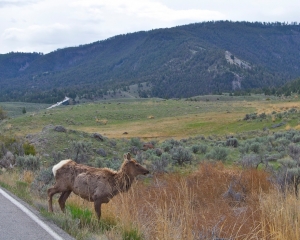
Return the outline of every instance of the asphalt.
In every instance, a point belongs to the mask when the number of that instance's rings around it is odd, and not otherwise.
[[[49,221],[40,215],[39,212],[23,201],[4,189],[0,187],[0,240],[63,240],[75,240],[73,238],[53,223]]]

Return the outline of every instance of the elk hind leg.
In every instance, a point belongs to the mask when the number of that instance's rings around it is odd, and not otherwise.
[[[47,190],[48,196],[48,210],[49,212],[53,212],[52,199],[53,195],[57,193],[61,192],[58,188],[54,187],[52,187]]]
[[[65,211],[65,203],[68,198],[70,195],[72,191],[66,191],[62,192],[62,193],[58,201],[61,209],[64,213]]]

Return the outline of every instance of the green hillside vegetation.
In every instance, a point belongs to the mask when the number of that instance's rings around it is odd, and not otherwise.
[[[277,89],[271,88],[265,89],[265,93],[270,95],[271,94],[283,95],[287,96],[291,96],[292,94],[296,94],[300,93],[300,78],[298,78],[294,80],[287,83],[283,86]]]
[[[204,94],[230,92],[238,90],[247,91],[264,87],[276,87],[300,76],[299,62],[300,28],[298,24],[246,22],[219,21],[198,23],[170,28],[139,32],[116,36],[106,40],[84,45],[62,49],[44,55],[35,53],[12,53],[0,55],[0,101],[16,101],[54,103],[61,100],[66,95],[74,99],[77,97],[92,100],[104,98],[108,90],[126,90],[131,84],[146,83],[149,87],[145,89],[140,89],[139,96],[145,97],[180,98]]]

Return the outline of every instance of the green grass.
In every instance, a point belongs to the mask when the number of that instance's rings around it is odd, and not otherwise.
[[[91,223],[92,222],[93,214],[89,209],[82,209],[77,207],[77,206],[68,204],[70,205],[65,206],[67,207],[66,208],[70,213],[72,218],[74,219],[78,219],[80,222],[80,226],[84,226]]]
[[[122,233],[122,239],[125,240],[141,240],[143,239],[141,234],[140,234],[138,230],[133,228],[134,229],[126,230]]]
[[[149,127],[157,128],[157,126],[165,121],[174,120],[179,117],[180,119],[176,122],[184,123],[187,117],[187,128],[192,129],[198,129],[206,125],[206,126],[212,122],[202,122],[201,118],[213,113],[219,112],[223,114],[227,112],[237,112],[243,114],[252,111],[252,107],[245,108],[241,106],[236,106],[225,101],[223,102],[199,102],[180,100],[169,100],[163,101],[155,99],[149,100],[140,100],[121,102],[108,102],[88,103],[80,105],[70,106],[65,106],[48,110],[42,110],[33,114],[26,113],[25,115],[21,115],[17,118],[6,120],[2,122],[2,129],[7,132],[13,132],[19,135],[23,135],[36,132],[41,131],[43,127],[50,124],[57,125],[62,125],[69,128],[91,132],[95,131],[111,133],[110,132],[119,130],[118,137],[122,134],[123,129],[129,128],[136,123],[136,125],[142,125],[146,126],[145,131],[149,131]],[[106,125],[101,123],[102,120],[108,121]],[[155,119],[148,119],[151,115]],[[176,135],[183,134],[175,132]],[[139,129],[139,133],[144,131]],[[185,132],[184,128],[181,132]]]
[[[15,188],[13,192],[20,198],[26,201],[27,203],[32,204],[32,198],[30,192],[30,185],[28,183],[20,181],[17,181],[16,184]]]
[[[15,102],[0,102],[0,106],[6,111],[8,117],[18,117],[22,115],[24,115],[22,111],[24,107],[26,110],[26,115],[38,112],[45,109],[51,105],[49,104],[43,104],[33,103]]]

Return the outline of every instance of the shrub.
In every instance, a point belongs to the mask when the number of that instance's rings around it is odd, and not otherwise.
[[[52,156],[53,160],[51,161],[51,165],[54,165],[61,161],[61,160],[65,158],[62,156],[64,156],[62,152],[58,151],[59,152],[52,152]]]
[[[73,141],[69,150],[67,154],[69,159],[70,158],[72,159],[76,162],[79,163],[83,163],[88,162],[91,152],[91,145],[89,142],[77,141],[79,142]]]
[[[277,117],[275,118],[282,119],[283,115],[282,117],[282,113],[277,113],[275,116]]]
[[[223,147],[217,147],[219,146],[212,148],[210,152],[206,154],[206,156],[208,159],[212,159],[224,161],[226,160],[229,153],[229,150],[227,148]]]
[[[285,136],[285,133],[281,132],[276,132],[274,135],[275,139],[281,138]]]
[[[168,165],[172,162],[172,158],[170,154],[166,153],[161,153],[163,154],[159,157],[155,157],[152,159],[152,163],[153,171],[156,172],[167,172]]]
[[[7,114],[6,113],[2,108],[0,105],[0,120],[2,120],[6,118],[7,118]]]
[[[245,144],[241,146],[238,148],[240,153],[243,154],[249,153],[250,148],[250,144],[246,143]]]
[[[49,167],[49,168],[41,170],[37,176],[34,180],[31,185],[31,191],[35,192],[37,194],[42,197],[47,197],[47,190],[54,180],[54,177],[52,171],[52,167]]]
[[[275,141],[279,144],[277,145],[288,146],[290,143],[290,141],[284,137],[278,139]]]
[[[32,145],[28,143],[24,143],[23,146],[25,156],[26,155],[31,155],[35,156],[36,152],[35,147]]]
[[[255,153],[259,153],[260,149],[260,143],[256,142],[252,143],[250,146],[250,150],[254,152]]]
[[[194,153],[195,153],[199,152],[200,148],[199,145],[193,145],[191,148],[193,152]]]
[[[248,120],[253,120],[257,118],[257,113],[254,113],[250,114],[246,114],[243,120],[247,121]]]
[[[191,163],[193,159],[193,156],[191,152],[187,149],[181,146],[180,146],[172,149],[170,153],[171,153],[172,158],[176,164],[181,165],[182,165],[187,162]]]
[[[262,163],[262,159],[259,155],[253,154],[249,154],[244,156],[243,156],[241,160],[240,159],[240,164],[241,164],[243,168],[258,168],[259,164]]]
[[[177,147],[181,146],[181,143],[179,141],[172,139],[168,140],[167,140],[163,142],[161,146],[164,151],[167,152],[168,152],[175,147]]]
[[[299,161],[300,151],[300,146],[299,146],[295,144],[290,144],[288,150],[289,148],[289,154],[295,161]],[[299,163],[300,165],[300,162]]]
[[[267,117],[268,116],[264,113],[262,113],[257,116],[262,119],[266,119]]]
[[[228,138],[226,141],[226,146],[227,146],[236,147],[234,148],[238,147],[238,140],[235,138]]]
[[[132,138],[130,139],[130,143],[132,146],[139,147],[137,148],[141,149],[143,144],[142,143],[140,139],[141,138]]]
[[[208,148],[207,145],[203,144],[198,145],[199,147],[199,149],[200,153],[205,154],[206,154]]]
[[[15,142],[13,143],[9,146],[7,147],[10,149],[13,154],[22,156],[25,155],[25,151],[22,143],[19,142]],[[32,152],[31,156],[35,154],[35,150],[33,145],[32,147],[34,148],[29,151],[26,152],[28,153],[30,153],[26,155],[28,155]]]
[[[23,170],[26,170],[35,171],[40,169],[40,159],[37,157],[32,155],[29,155],[25,156],[18,156],[16,160],[17,167],[18,167]]]
[[[288,153],[291,158],[287,158],[281,159],[278,161],[281,165],[281,166],[280,170],[276,173],[275,177],[277,182],[281,188],[281,189],[285,191],[288,186],[293,186],[294,190],[296,196],[298,196],[298,186],[300,183],[300,158],[299,160],[300,154],[300,146],[299,146],[295,144],[290,144],[288,148]]]
[[[109,168],[114,170],[118,170],[119,169],[121,165],[121,161],[117,158],[108,159],[100,158],[99,157],[95,159],[95,163],[96,167],[101,168]]]
[[[292,139],[292,142],[296,143],[300,142],[300,134],[296,134],[298,135],[294,135]]]

